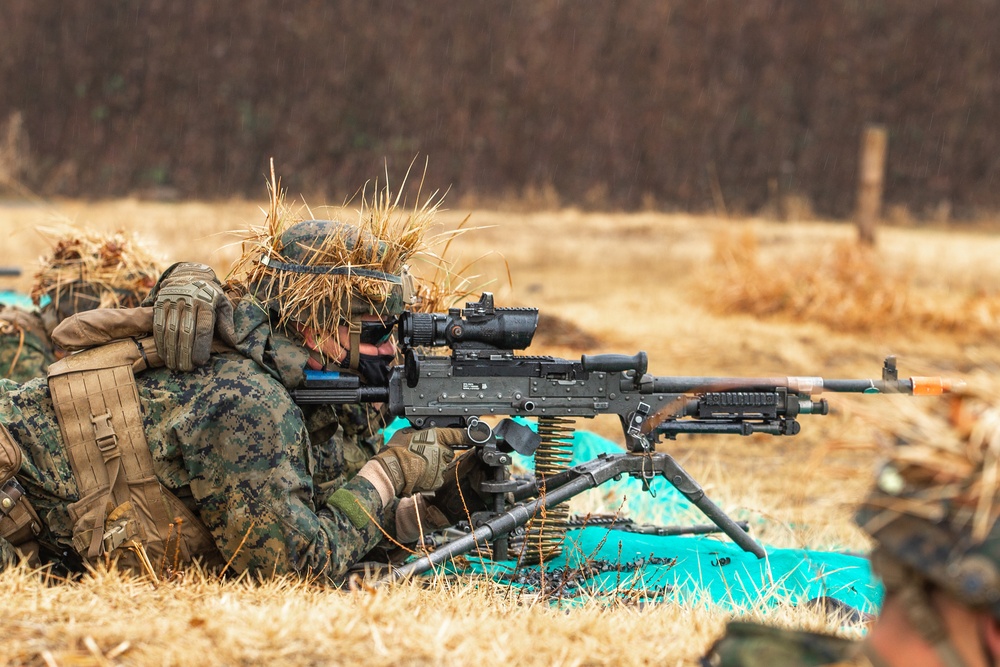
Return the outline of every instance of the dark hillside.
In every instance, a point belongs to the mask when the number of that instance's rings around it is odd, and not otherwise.
[[[260,196],[267,157],[274,156],[291,190],[341,198],[389,163],[394,176],[417,154],[430,157],[430,182],[452,187],[452,196],[514,197],[592,207],[757,210],[790,194],[823,215],[846,216],[852,211],[859,135],[865,122],[883,122],[890,131],[886,202],[906,205],[917,215],[943,210],[961,218],[1000,208],[1000,12],[988,0],[802,2],[798,0],[712,0],[572,2],[532,0],[480,3],[437,0],[306,1],[220,0],[193,4],[162,0],[6,0],[0,4],[0,127],[23,128],[0,136],[0,148],[19,181],[44,194],[116,196],[150,188],[184,197]]]

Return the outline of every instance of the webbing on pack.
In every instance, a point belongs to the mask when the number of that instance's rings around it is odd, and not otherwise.
[[[147,570],[154,575],[150,563],[169,554],[186,564],[194,555],[211,557],[218,552],[206,528],[177,498],[158,482],[145,435],[138,393],[132,368],[143,354],[141,346],[133,340],[122,340],[78,353],[56,363],[49,369],[49,387],[66,450],[79,490],[80,500],[68,508],[74,524],[74,546],[81,556],[92,562],[121,548],[117,555],[127,565]],[[189,530],[183,535],[173,531],[178,524]]]

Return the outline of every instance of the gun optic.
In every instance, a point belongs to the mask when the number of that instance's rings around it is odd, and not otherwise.
[[[450,346],[454,349],[489,348],[500,350],[519,350],[527,348],[530,344],[538,324],[538,310],[534,308],[494,308],[492,294],[484,293],[479,302],[466,304],[466,309],[451,308],[447,314],[403,312],[398,325],[399,342],[402,348]]]

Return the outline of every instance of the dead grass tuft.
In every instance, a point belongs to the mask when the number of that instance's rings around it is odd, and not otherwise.
[[[745,313],[756,316],[821,323],[839,331],[870,334],[901,322],[910,329],[959,334],[977,338],[990,337],[1000,333],[1000,295],[979,289],[968,293],[952,293],[944,303],[939,295],[929,298],[914,286],[904,267],[889,268],[877,250],[848,239],[833,241],[813,250],[803,259],[786,257],[764,260],[753,228],[746,228],[737,233],[728,228],[717,233],[713,243],[714,270],[706,273],[707,304],[719,314]]]

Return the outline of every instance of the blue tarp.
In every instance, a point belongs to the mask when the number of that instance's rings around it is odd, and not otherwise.
[[[30,297],[16,292],[0,290],[0,305],[12,305],[27,309],[33,309],[34,307]]]
[[[564,577],[571,572],[574,580],[561,593],[614,594],[646,593],[648,597],[685,602],[709,602],[740,610],[750,610],[782,603],[800,604],[817,599],[833,599],[865,614],[876,614],[883,592],[865,557],[842,553],[766,547],[767,559],[759,560],[722,536],[661,536],[633,533],[594,526],[568,532],[562,556],[544,564],[545,569]],[[655,497],[642,490],[640,481],[625,477],[587,493],[597,493],[607,512],[617,512],[638,522],[671,525],[706,523],[706,518],[663,478],[651,482]],[[590,432],[576,431],[573,441],[573,465],[596,458],[597,454],[623,452],[618,445]],[[533,577],[513,576],[514,561],[493,562],[476,558],[474,552],[463,567],[473,572],[486,572],[499,579],[538,585],[538,566]],[[406,423],[399,420],[386,429],[387,436]],[[517,463],[529,469],[531,460],[520,456]],[[594,572],[593,563],[600,563],[599,572]]]

